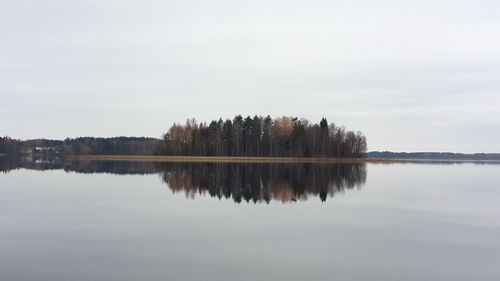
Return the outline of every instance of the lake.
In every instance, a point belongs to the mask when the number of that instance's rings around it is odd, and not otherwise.
[[[162,163],[106,161],[96,162],[29,160],[0,158],[0,280],[49,280],[53,281],[124,280],[232,280],[420,280],[424,281],[465,280],[500,281],[500,165],[493,163],[425,162],[382,164],[338,164]]]

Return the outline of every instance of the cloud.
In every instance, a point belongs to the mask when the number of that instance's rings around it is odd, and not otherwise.
[[[457,151],[500,151],[499,109],[500,39],[497,35],[500,21],[495,13],[500,7],[497,1],[361,1],[271,1],[261,2],[213,1],[45,1],[21,0],[0,2],[0,100],[0,118],[11,121],[2,123],[1,133],[23,138],[38,136],[58,138],[80,135],[160,135],[169,124],[194,116],[200,120],[244,114],[299,115],[316,121],[324,115],[336,123],[365,132],[372,149],[407,150],[447,150],[451,147]]]

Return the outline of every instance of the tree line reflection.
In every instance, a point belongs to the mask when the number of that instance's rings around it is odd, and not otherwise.
[[[188,197],[193,198],[197,195],[208,195],[219,198],[232,198],[237,204],[243,201],[256,203],[274,200],[286,202],[308,199],[310,197],[318,197],[323,201],[339,193],[343,193],[347,189],[359,188],[366,182],[366,164],[345,164],[325,165],[321,164],[277,163],[161,163],[157,164],[162,172],[162,179],[174,193],[182,192]]]
[[[0,157],[0,171],[7,173],[8,172],[21,168],[26,169],[43,171],[48,170],[63,170],[67,172],[73,172],[85,174],[101,173],[105,173],[121,175],[141,175],[157,173],[158,172],[153,162],[116,161],[84,161],[55,158],[41,159],[34,159],[30,157],[22,158]]]
[[[163,182],[175,193],[184,193],[186,197],[207,196],[230,199],[237,203],[245,202],[268,203],[273,200],[288,202],[306,200],[311,197],[318,197],[322,202],[339,193],[344,193],[347,189],[359,188],[365,183],[367,174],[366,165],[361,163],[349,164],[317,164],[295,163],[167,163],[116,161],[75,161],[56,159],[25,159],[0,157],[0,171],[7,172],[20,168],[36,170],[63,170],[67,172],[87,173],[107,173],[123,175],[130,174],[137,175],[158,174]]]

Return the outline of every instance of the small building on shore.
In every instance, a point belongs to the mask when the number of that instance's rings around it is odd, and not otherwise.
[[[60,152],[60,148],[58,147],[34,147],[33,152],[34,153],[58,153]]]

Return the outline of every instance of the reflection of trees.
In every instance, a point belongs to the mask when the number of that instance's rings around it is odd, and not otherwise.
[[[230,198],[239,203],[243,201],[268,202],[275,200],[286,202],[306,199],[311,196],[318,197],[323,201],[340,192],[360,186],[366,182],[366,164],[310,164],[288,163],[165,163],[118,161],[73,161],[61,159],[25,159],[0,157],[0,171],[8,172],[11,170],[21,168],[37,170],[51,170],[62,169],[67,172],[88,173],[135,174],[146,174],[159,173],[162,179],[173,192],[182,192],[193,199],[197,194],[207,194],[213,197],[224,198]]]
[[[0,156],[0,171],[6,173],[10,172],[10,171],[19,167],[18,160],[15,158],[8,157],[4,157]]]
[[[132,174],[140,175],[156,173],[155,165],[151,162],[144,162],[122,161],[72,161],[70,162],[65,162],[61,167],[66,171],[75,171],[79,173],[106,173],[123,175]]]
[[[305,200],[310,196],[319,196],[323,202],[329,196],[331,197],[338,193],[364,184],[366,180],[366,164],[346,164],[324,165],[320,164],[248,163],[157,163],[158,170],[162,171],[162,178],[173,192],[184,192],[187,196],[192,198],[199,194],[208,194],[213,197],[223,198],[233,198],[234,202],[248,201],[258,202],[276,200],[284,202],[300,200]]]
[[[113,161],[74,161],[62,159],[44,159],[22,158],[0,157],[0,171],[7,172],[12,171],[10,170],[21,168],[35,170],[58,170],[62,169],[67,172],[88,173],[107,173],[124,175],[125,174],[149,174],[156,173],[156,168],[152,162]]]

